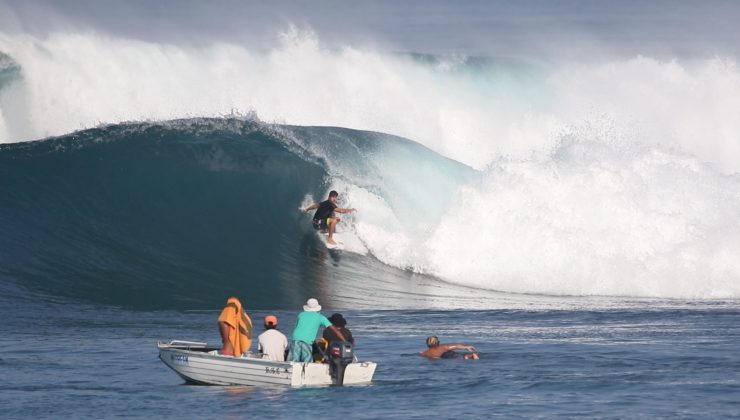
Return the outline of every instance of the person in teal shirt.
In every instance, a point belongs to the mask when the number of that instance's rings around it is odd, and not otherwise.
[[[312,362],[312,348],[311,344],[316,337],[320,327],[323,326],[331,330],[344,342],[345,338],[339,330],[333,326],[331,322],[324,316],[320,313],[321,309],[318,300],[311,297],[303,307],[304,312],[301,312],[298,316],[295,328],[292,334],[292,341],[290,353],[290,361],[301,362]]]

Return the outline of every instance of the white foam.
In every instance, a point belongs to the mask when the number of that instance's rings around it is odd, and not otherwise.
[[[15,142],[57,135],[102,123],[225,115],[231,112],[255,110],[263,120],[305,125],[331,125],[379,131],[408,137],[444,155],[481,169],[500,156],[521,158],[552,149],[563,133],[595,116],[605,115],[619,126],[636,128],[643,142],[682,149],[729,172],[740,171],[740,119],[735,117],[740,106],[740,73],[733,58],[713,58],[691,61],[662,61],[645,57],[588,63],[559,63],[529,67],[523,64],[468,66],[461,55],[435,65],[375,50],[348,47],[330,50],[322,46],[316,34],[289,28],[282,36],[280,44],[268,51],[256,51],[246,46],[218,43],[197,48],[132,40],[90,33],[56,33],[44,38],[0,33],[0,50],[10,55],[23,71],[22,92],[9,99],[7,89],[0,93],[7,134],[3,141]]]
[[[740,179],[723,175],[691,157],[644,147],[605,150],[604,144],[574,141],[562,145],[550,160],[502,161],[493,165],[474,183],[459,189],[455,204],[428,234],[404,239],[403,233],[383,231],[382,226],[359,226],[358,232],[375,256],[392,265],[434,275],[455,283],[500,291],[556,295],[597,295],[696,299],[740,297],[740,260],[731,256],[740,254],[740,224],[736,216],[740,210]]]

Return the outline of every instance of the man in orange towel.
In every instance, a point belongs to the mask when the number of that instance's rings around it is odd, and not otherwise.
[[[218,319],[219,330],[222,338],[223,346],[221,350],[221,355],[229,355],[239,357],[244,353],[248,352],[251,345],[252,333],[252,323],[250,318],[244,311],[240,302],[237,298],[231,296],[228,300]]]

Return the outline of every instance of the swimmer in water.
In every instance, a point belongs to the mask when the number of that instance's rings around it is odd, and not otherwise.
[[[468,360],[478,360],[479,356],[478,353],[474,347],[462,344],[440,344],[439,340],[437,336],[429,336],[426,341],[428,349],[418,354],[429,359],[439,359],[462,358]],[[465,350],[470,353],[462,354],[455,351],[456,350]]]

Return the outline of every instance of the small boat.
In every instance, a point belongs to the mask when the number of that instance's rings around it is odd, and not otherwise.
[[[240,357],[226,356],[217,353],[218,347],[210,346],[206,343],[174,340],[169,342],[157,342],[160,360],[189,383],[212,385],[241,385],[262,386],[283,385],[296,387],[356,384],[367,384],[371,382],[377,365],[373,362],[357,362],[350,349],[344,352],[344,362],[326,363],[279,362],[260,358],[257,354],[249,353]]]

